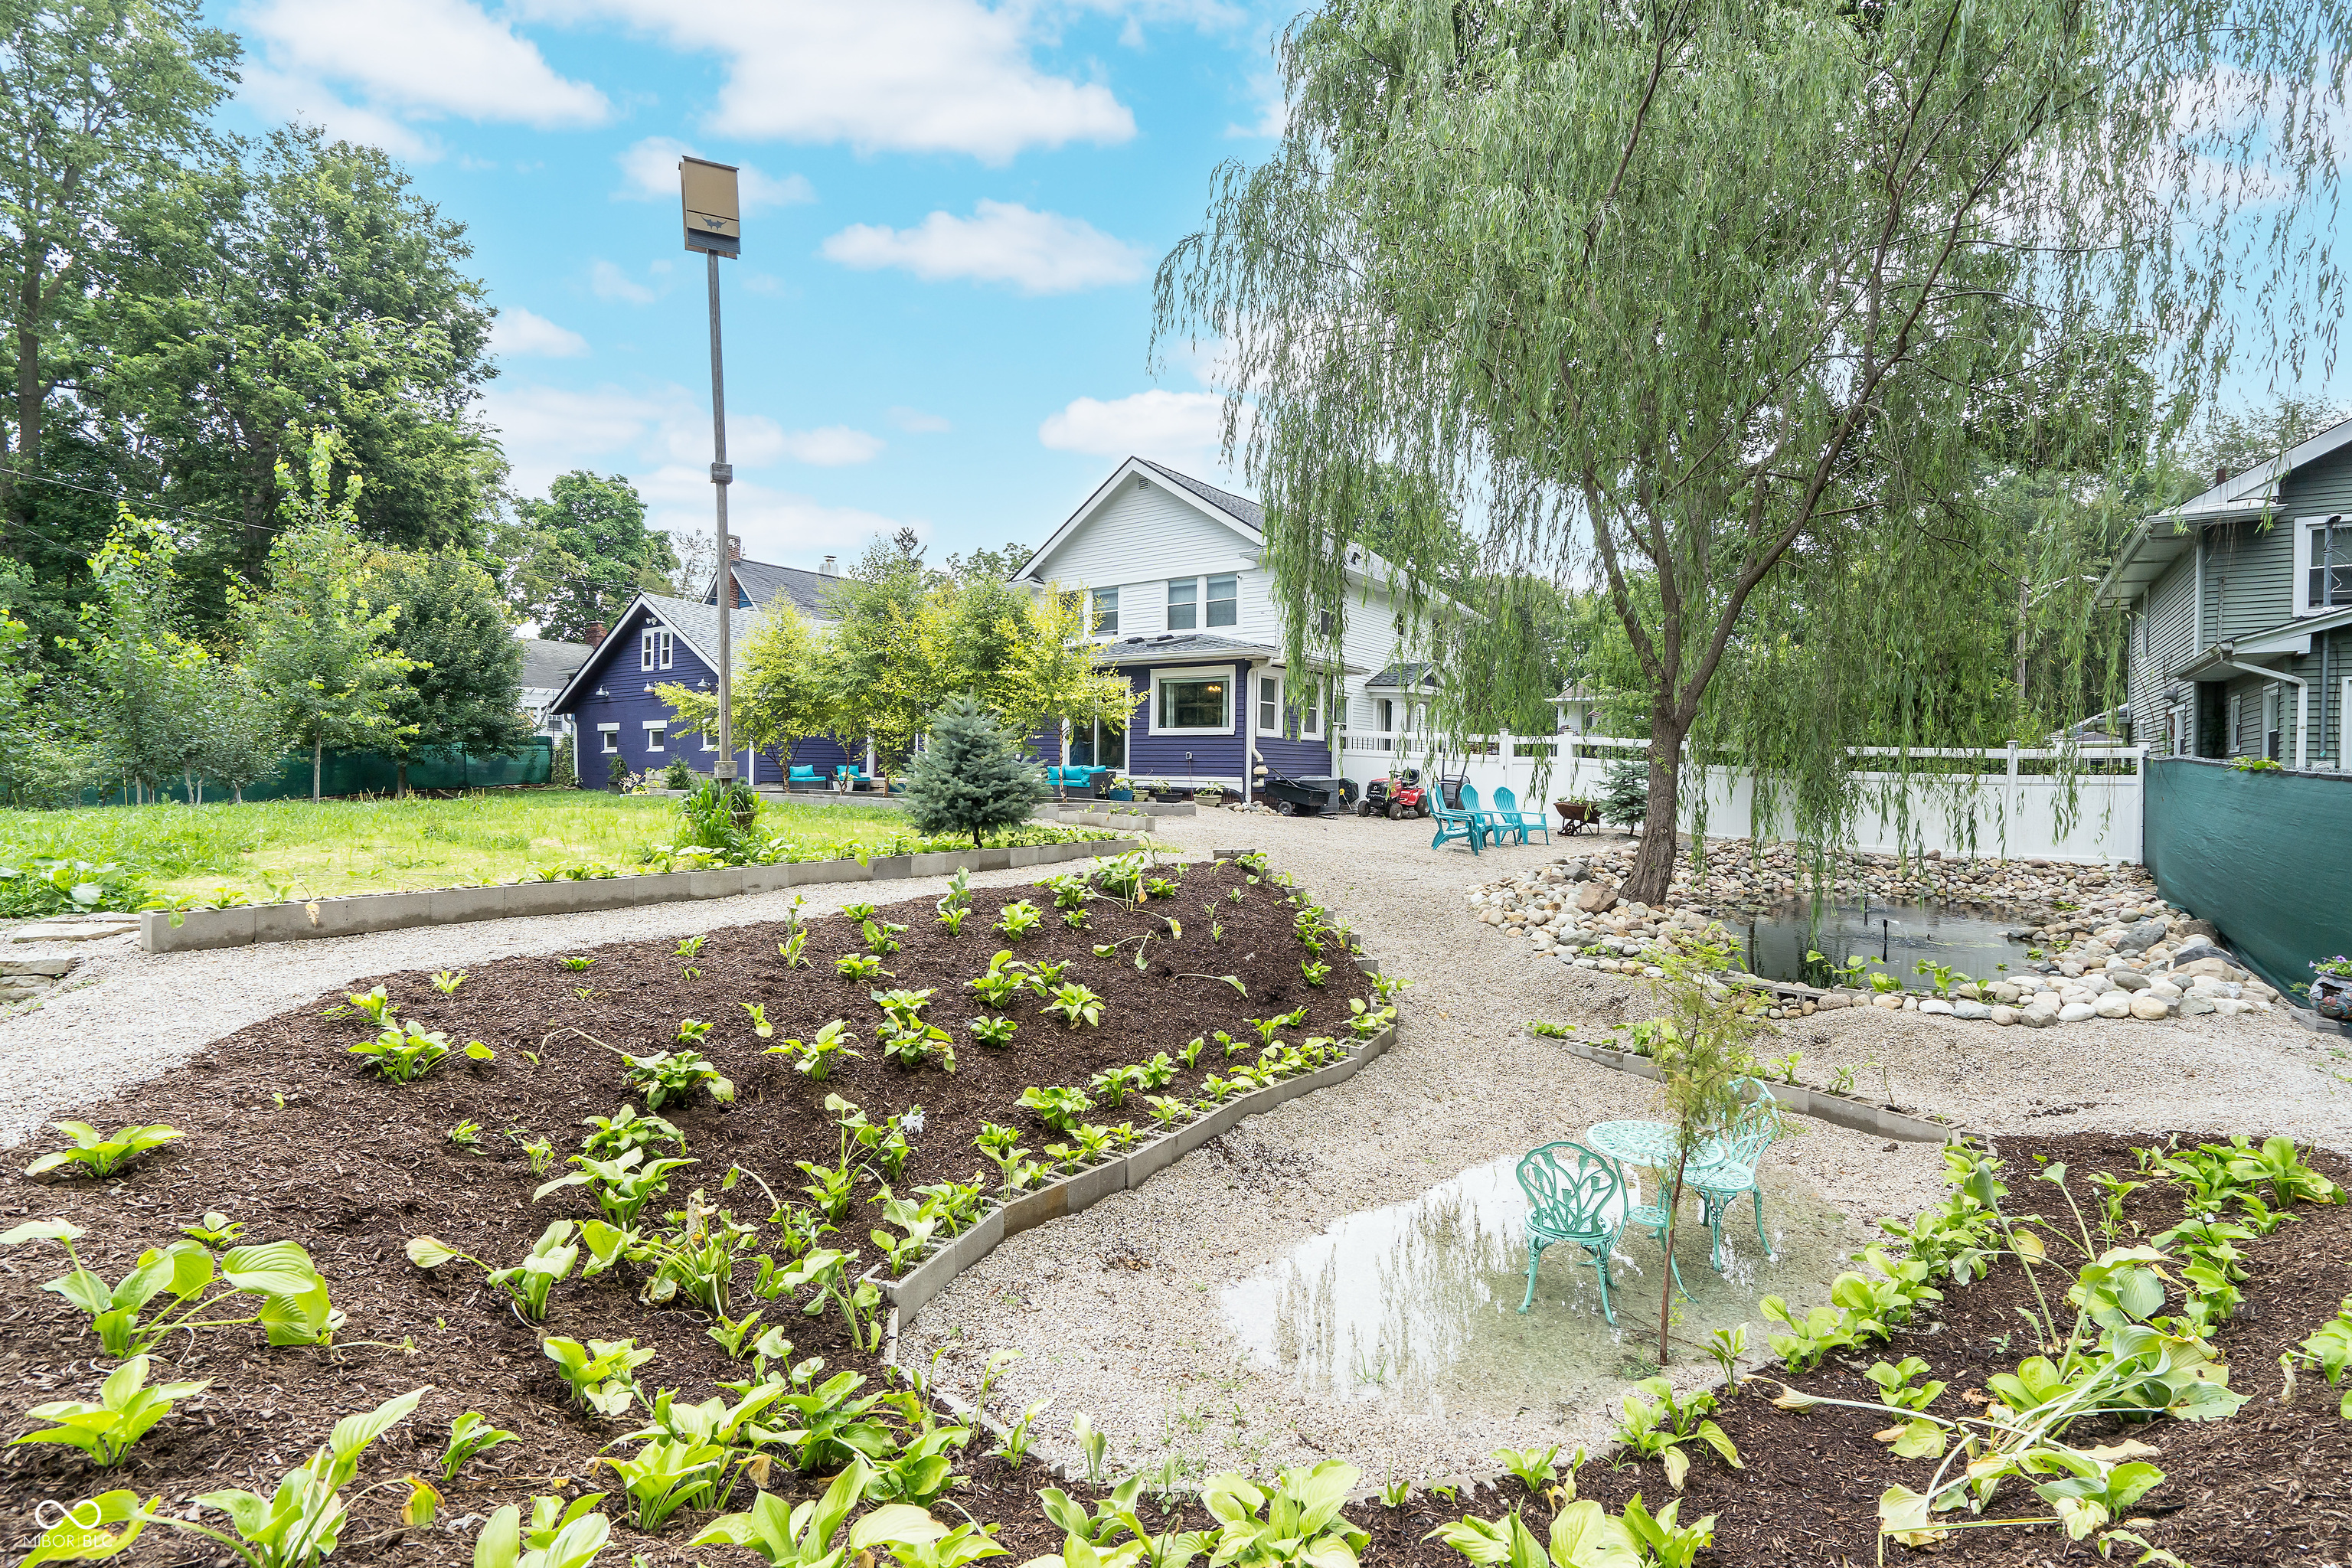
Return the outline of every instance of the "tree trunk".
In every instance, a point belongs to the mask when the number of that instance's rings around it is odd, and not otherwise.
[[[321,798],[320,788],[321,784],[323,738],[314,739],[313,752],[312,801],[317,804]]]
[[[1664,902],[1670,891],[1677,854],[1676,823],[1681,746],[1689,727],[1686,722],[1677,724],[1675,713],[1662,704],[1653,709],[1648,762],[1648,795],[1640,843],[1630,876],[1618,891],[1624,900],[1655,906]]]
[[[396,798],[406,798],[409,793],[408,779],[408,764],[406,759],[403,758],[396,763]]]
[[[1687,1150],[1679,1150],[1672,1185],[1667,1194],[1664,1249],[1667,1265],[1662,1271],[1662,1291],[1658,1328],[1658,1362],[1661,1372],[1667,1366],[1671,1310],[1674,1291],[1673,1252],[1684,1176],[1687,1163]]]

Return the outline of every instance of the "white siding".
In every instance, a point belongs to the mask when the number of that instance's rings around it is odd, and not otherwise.
[[[1118,588],[1120,594],[1118,636],[1150,636],[1165,631],[1165,585],[1168,578],[1235,573],[1241,576],[1237,626],[1196,629],[1243,639],[1263,635],[1267,614],[1262,575],[1254,565],[1255,551],[1240,533],[1208,516],[1157,481],[1139,490],[1131,477],[1065,541],[1045,568],[1047,576],[1066,587]]]

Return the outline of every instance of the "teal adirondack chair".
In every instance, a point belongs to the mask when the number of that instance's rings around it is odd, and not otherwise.
[[[1714,1135],[1710,1162],[1685,1173],[1685,1184],[1698,1191],[1713,1241],[1712,1263],[1719,1274],[1724,1271],[1723,1223],[1730,1206],[1743,1194],[1750,1198],[1757,1234],[1769,1259],[1775,1257],[1761,1221],[1761,1194],[1757,1171],[1761,1153],[1777,1139],[1781,1130],[1780,1108],[1765,1084],[1749,1077],[1733,1085],[1748,1101],[1748,1108]]]
[[[1464,782],[1439,779],[1430,805],[1430,817],[1437,828],[1431,844],[1433,849],[1452,840],[1466,840],[1475,855],[1480,853],[1487,832],[1476,813],[1463,808],[1462,795],[1468,794],[1475,807],[1475,795]]]
[[[1461,809],[1478,822],[1486,841],[1490,843],[1498,841],[1511,830],[1495,810],[1483,806],[1475,789],[1465,782],[1460,788],[1459,802]]]
[[[1549,845],[1549,831],[1547,818],[1541,811],[1528,813],[1520,811],[1514,792],[1507,786],[1497,786],[1495,792],[1494,815],[1507,825],[1508,830],[1516,834],[1518,842],[1524,845],[1531,842],[1529,833],[1540,833],[1545,845]]]

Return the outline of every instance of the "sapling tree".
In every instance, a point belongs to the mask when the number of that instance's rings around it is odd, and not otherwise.
[[[917,829],[924,834],[969,833],[976,848],[985,832],[1016,826],[1026,820],[1045,790],[1039,767],[1021,755],[1016,742],[973,698],[958,696],[940,708],[932,720],[926,746],[908,780],[908,813]]]
[[[1705,1139],[1748,1110],[1736,1085],[1755,1069],[1754,1043],[1769,1030],[1762,994],[1727,986],[1715,975],[1733,963],[1728,950],[1703,944],[1685,952],[1661,954],[1664,976],[1652,984],[1659,1011],[1650,1042],[1662,1111],[1675,1136],[1670,1181],[1661,1173],[1667,1219],[1664,1248],[1671,1258],[1685,1176]],[[1674,1288],[1673,1270],[1662,1270],[1658,1341],[1658,1364],[1666,1364]]]

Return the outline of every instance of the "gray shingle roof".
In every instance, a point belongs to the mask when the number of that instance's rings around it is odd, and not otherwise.
[[[644,595],[646,603],[690,644],[706,665],[717,668],[718,611],[714,604],[648,594]],[[737,608],[731,611],[730,629],[731,651],[739,660],[745,643],[761,612],[756,609]]]
[[[1367,688],[1401,689],[1410,686],[1418,687],[1434,683],[1436,672],[1433,665],[1423,662],[1406,662],[1387,667],[1371,677],[1366,683]]]
[[[1263,531],[1265,521],[1264,510],[1258,502],[1182,474],[1150,459],[1137,458],[1145,466],[1170,481],[1218,507],[1254,529]]]
[[[1115,665],[1175,662],[1189,658],[1270,658],[1279,651],[1267,646],[1202,633],[1181,633],[1117,639],[1102,645],[1107,660]]]
[[[838,582],[838,578],[804,569],[772,563],[742,560],[733,563],[736,580],[757,606],[764,607],[781,596],[787,598],[801,615],[814,618],[832,618],[822,599],[825,585]]]
[[[549,639],[517,637],[523,657],[520,685],[522,689],[562,689],[583,664],[593,650],[590,645]]]

